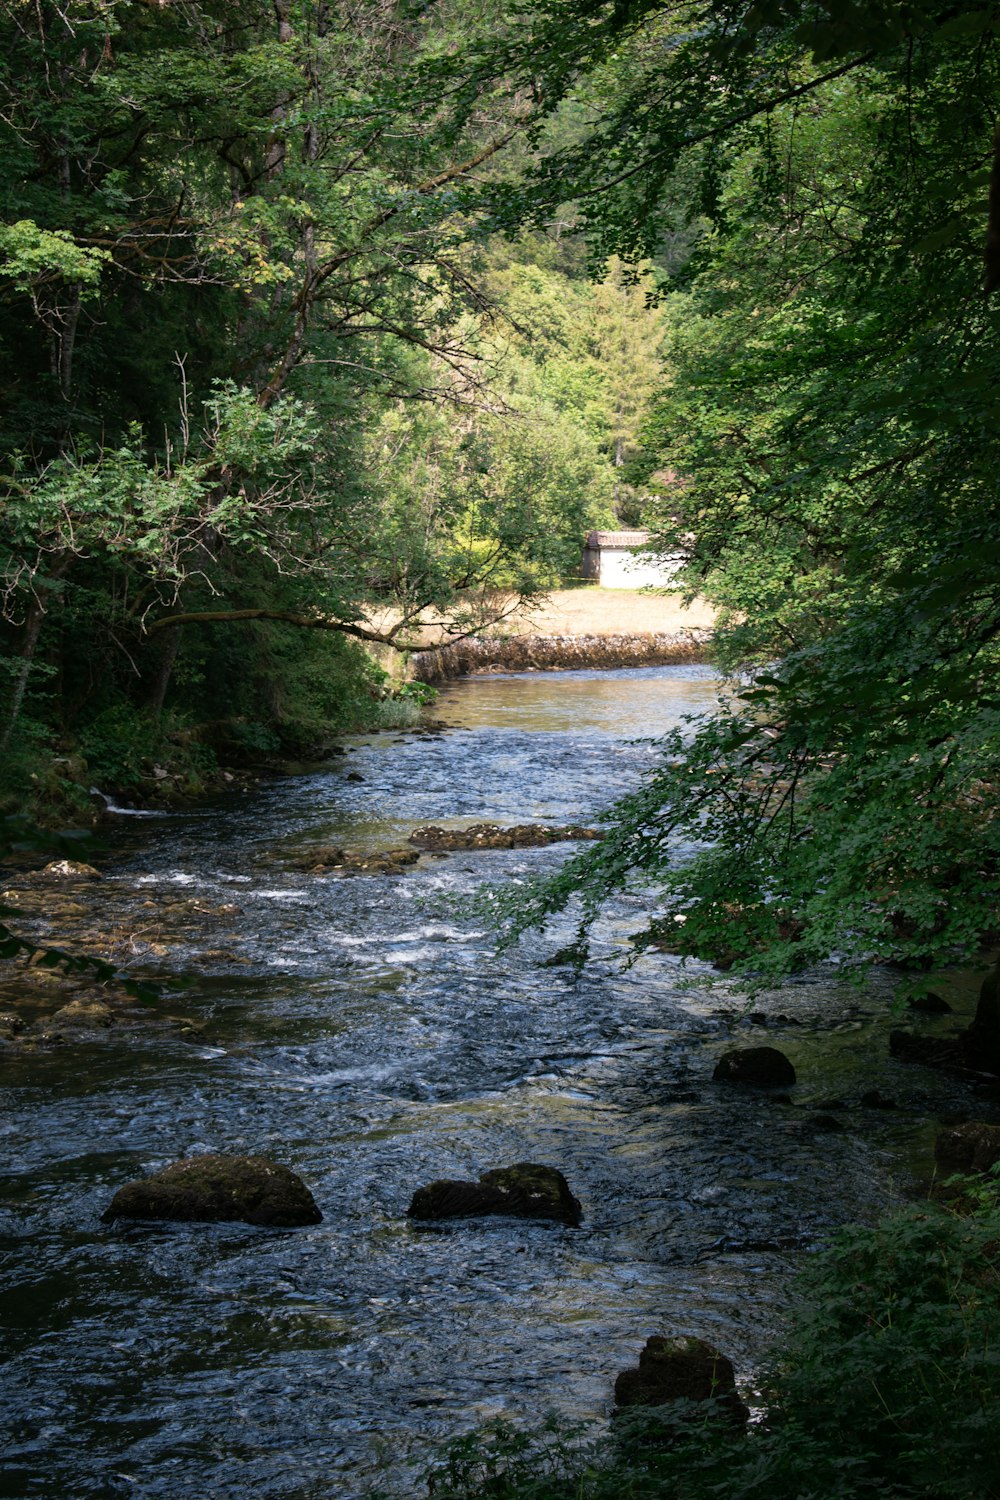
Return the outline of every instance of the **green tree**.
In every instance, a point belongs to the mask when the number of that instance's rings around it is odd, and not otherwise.
[[[366,434],[395,399],[451,403],[461,382],[475,385],[474,360],[458,332],[470,308],[484,303],[462,260],[461,184],[519,131],[520,107],[499,98],[461,117],[420,79],[415,60],[447,45],[458,22],[443,6],[421,17],[401,7],[367,4],[345,12],[290,0],[236,7],[213,0],[183,6],[76,0],[71,6],[8,4],[0,15],[0,132],[5,223],[0,230],[0,380],[8,397],[0,430],[5,598],[0,640],[4,661],[3,741],[33,722],[72,734],[81,714],[102,710],[102,695],[157,711],[169,693],[175,663],[191,657],[179,699],[194,707],[190,686],[218,660],[217,631],[255,621],[255,644],[267,638],[264,620],[363,637],[371,605],[392,605],[405,616],[428,604],[446,611],[486,585],[488,574],[450,569],[450,540],[435,532],[440,553],[404,599],[392,597],[394,536],[377,529],[373,486],[364,470]],[[205,702],[227,695],[231,663],[222,683],[202,682]],[[95,685],[86,706],[64,689],[70,679]]]
[[[886,5],[862,10],[778,4],[744,11],[713,6],[577,7],[531,13],[532,55],[506,50],[504,68],[534,68],[552,106],[580,68],[609,79],[604,110],[584,144],[542,159],[531,193],[516,206],[512,193],[498,194],[499,212],[534,213],[577,192],[599,250],[656,257],[664,196],[687,191],[687,215],[699,234],[685,270],[692,310],[669,341],[670,380],[648,437],[657,461],[682,475],[658,519],[664,546],[688,553],[688,582],[724,607],[717,647],[722,665],[755,674],[711,722],[665,743],[663,769],[609,815],[608,838],[519,908],[514,924],[541,920],[581,892],[588,919],[609,890],[633,880],[658,890],[662,907],[645,938],[772,977],[835,953],[847,965],[887,958],[923,965],[970,955],[997,912],[999,727],[993,689],[1000,611],[993,566],[997,545],[995,218],[998,207],[994,132],[1000,101],[995,13]],[[675,852],[687,837],[709,847],[686,861]]]

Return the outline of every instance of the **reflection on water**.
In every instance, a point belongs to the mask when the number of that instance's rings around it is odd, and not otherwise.
[[[676,959],[654,954],[625,974],[614,961],[639,905],[622,899],[602,927],[599,962],[582,979],[539,964],[561,940],[558,932],[501,955],[456,902],[485,878],[521,878],[559,863],[565,848],[428,856],[401,878],[306,876],[275,859],[302,844],[334,838],[355,847],[387,847],[427,820],[585,821],[653,763],[650,737],[711,706],[716,684],[703,668],[481,677],[449,687],[434,708],[447,733],[362,738],[335,767],[161,823],[128,826],[105,894],[112,916],[138,922],[144,901],[196,897],[240,907],[217,946],[236,956],[199,962],[194,983],[167,1002],[205,1024],[194,1038],[155,1030],[0,1064],[5,1152],[1,1308],[8,1358],[0,1383],[5,1440],[0,1496],[351,1497],[372,1489],[415,1496],[435,1443],[492,1414],[533,1420],[550,1407],[588,1421],[607,1414],[613,1378],[654,1330],[693,1331],[721,1344],[747,1372],[780,1315],[795,1258],[844,1218],[875,1213],[927,1151],[929,1112],[954,1104],[949,1081],[904,1069],[886,1059],[884,992],[844,990],[830,973],[788,987],[761,1008],[790,1018],[762,1029],[745,1019],[739,989],[723,979],[711,990],[684,989]],[[237,1225],[103,1227],[98,1217],[121,1181],[195,1150],[269,1153],[304,1175],[326,1216],[314,1229],[274,1232]],[[586,1209],[581,1229],[499,1220],[416,1227],[404,1215],[417,1184],[527,1158],[560,1166]],[[800,1070],[794,1104],[781,1104],[710,1084],[715,1057],[735,1036],[782,1045]],[[159,963],[167,989],[207,944],[184,940]],[[810,1130],[810,1103],[845,1101],[840,1133]],[[871,1087],[897,1098],[896,1111],[860,1110],[856,1100]]]

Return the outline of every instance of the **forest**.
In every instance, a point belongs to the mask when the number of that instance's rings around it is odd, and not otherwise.
[[[487,886],[476,907],[507,944],[572,929],[553,961],[583,974],[609,898],[640,905],[630,962],[655,952],[715,965],[753,997],[826,964],[860,985],[876,970],[898,976],[897,1000],[925,1001],[942,971],[982,962],[1000,933],[1000,339],[1000,9],[930,0],[383,0],[0,0],[0,807],[10,840],[92,821],[92,791],[191,805],[233,769],[322,759],[348,731],[415,727],[426,690],[406,679],[406,656],[429,621],[451,640],[486,631],[578,575],[581,541],[590,528],[646,528],[656,553],[684,559],[677,587],[717,609],[710,659],[724,686],[715,708],[658,739],[654,767],[600,814],[600,836],[535,878]],[[667,1440],[644,1429],[597,1450],[504,1427],[460,1445],[434,1479],[441,1497],[996,1496],[997,1187],[981,1179],[957,1215],[933,1205],[893,1228],[850,1232],[817,1264],[775,1376],[774,1421],[737,1436],[692,1422]],[[984,1067],[1000,1073],[1000,1015]]]

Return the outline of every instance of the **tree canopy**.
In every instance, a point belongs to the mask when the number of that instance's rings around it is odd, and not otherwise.
[[[501,355],[511,323],[489,287],[488,229],[470,222],[463,194],[522,133],[527,115],[517,94],[481,86],[457,102],[441,93],[431,64],[453,52],[466,18],[460,6],[417,8],[374,0],[349,10],[289,0],[244,5],[72,0],[72,4],[7,4],[0,12],[0,177],[4,208],[0,234],[0,736],[10,794],[17,796],[39,750],[80,749],[110,770],[110,743],[136,732],[148,761],[182,720],[229,724],[258,742],[283,736],[292,750],[351,719],[382,686],[379,672],[351,641],[406,642],[408,625],[429,612],[455,634],[480,627],[573,566],[581,529],[609,517],[610,464],[593,424],[540,389],[519,400]]]
[[[660,287],[685,301],[669,347],[671,376],[644,435],[649,464],[683,476],[663,491],[657,525],[664,550],[685,552],[687,586],[704,590],[723,610],[716,650],[735,687],[714,719],[665,741],[662,768],[610,813],[606,839],[516,908],[514,927],[544,919],[580,891],[586,924],[608,891],[632,880],[657,888],[662,905],[641,939],[773,977],[832,955],[849,965],[888,958],[919,967],[973,953],[997,914],[998,598],[996,251],[1000,194],[995,132],[1000,94],[994,8],[704,5],[540,6],[526,22],[532,41],[507,50],[502,66],[534,68],[552,108],[573,89],[589,99],[591,122],[581,140],[542,157],[520,212],[534,215],[551,199],[575,196],[597,252],[656,256],[666,224],[686,223],[691,247],[681,270],[660,261]]]

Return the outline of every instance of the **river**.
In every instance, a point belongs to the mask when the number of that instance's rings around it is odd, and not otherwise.
[[[134,921],[138,903],[179,892],[237,908],[222,939],[180,942],[140,965],[203,1030],[153,1026],[0,1060],[5,1189],[0,1242],[5,1364],[0,1376],[1,1496],[308,1500],[425,1493],[421,1477],[440,1442],[493,1415],[532,1422],[550,1409],[595,1424],[609,1412],[612,1381],[653,1331],[698,1333],[725,1349],[746,1377],[781,1318],[795,1264],[838,1223],[879,1213],[927,1163],[935,1113],[969,1106],[956,1082],[888,1060],[887,976],[858,991],[822,970],[756,1002],[768,1023],[750,1022],[740,987],[724,977],[691,989],[677,959],[657,953],[622,971],[624,937],[641,924],[641,902],[619,899],[603,922],[585,975],[543,965],[570,927],[497,955],[492,938],[458,903],[481,882],[555,867],[569,847],[427,856],[401,876],[303,875],[275,858],[318,840],[379,849],[397,845],[421,822],[586,822],[652,763],[651,737],[712,705],[717,686],[706,668],[685,667],[474,678],[448,687],[432,711],[447,731],[358,737],[343,760],[180,815],[121,820],[106,861],[109,920]],[[316,1228],[277,1231],[237,1224],[104,1226],[99,1218],[118,1185],[185,1154],[203,1151],[268,1154],[302,1174],[325,1214]],[[521,1159],[559,1166],[585,1207],[581,1228],[494,1219],[419,1226],[404,1216],[413,1188],[438,1176],[466,1177]],[[799,1069],[791,1106],[709,1081],[716,1056],[735,1039],[779,1045]],[[816,1109],[842,1099],[837,1131],[816,1128]],[[869,1088],[894,1098],[896,1109],[860,1108]]]

